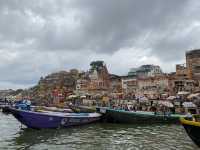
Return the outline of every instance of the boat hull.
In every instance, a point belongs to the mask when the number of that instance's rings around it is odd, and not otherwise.
[[[135,112],[125,111],[121,110],[107,109],[105,115],[105,117],[108,122],[119,123],[129,123],[140,124],[144,124],[149,123],[147,124],[162,123],[180,123],[179,119],[181,118],[179,116],[175,116],[169,115],[171,116],[165,115],[156,115],[152,112]]]
[[[184,119],[185,118],[181,118],[181,123],[186,131],[188,135],[196,145],[198,145],[199,148],[200,146],[200,122],[189,121]]]
[[[19,110],[15,109],[11,109],[11,112],[14,117],[20,122],[25,125],[29,128],[34,128],[38,129],[43,128],[52,128],[67,127],[71,126],[80,125],[91,123],[99,120],[101,116],[100,114],[95,114],[92,116],[85,115],[81,114],[79,115],[74,113],[70,113],[73,115],[69,115],[69,114],[64,116],[60,115],[45,114],[36,112]]]
[[[10,112],[10,106],[4,105],[6,106],[2,106],[2,112],[5,114],[9,114]]]

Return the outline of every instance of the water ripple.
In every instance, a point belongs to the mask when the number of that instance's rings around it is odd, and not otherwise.
[[[192,142],[185,132],[181,125],[154,125],[146,126],[114,124],[92,124],[84,126],[65,129],[53,130],[34,130],[25,128],[20,130],[20,124],[10,115],[3,115],[0,113],[0,126],[1,132],[0,143],[0,149],[18,149],[43,150],[50,149],[65,150],[67,149],[72,150],[80,149],[95,150],[102,150],[106,149],[111,150],[115,149],[118,150],[125,150],[123,149],[132,150],[198,150],[197,146]]]

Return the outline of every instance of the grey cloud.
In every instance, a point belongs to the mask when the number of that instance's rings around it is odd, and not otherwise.
[[[153,34],[161,33],[168,28],[168,26],[178,19],[179,15],[183,13],[185,7],[188,1],[185,0],[181,2],[177,0],[173,1],[162,1],[157,0],[151,1],[143,1],[145,0],[138,1],[134,0],[118,1],[113,0],[107,1],[96,1],[92,0],[80,1],[44,1],[37,3],[34,1],[19,1],[15,0],[14,2],[8,1],[1,5],[3,11],[7,10],[7,14],[2,15],[3,20],[0,26],[2,30],[1,32],[6,31],[3,35],[3,40],[11,40],[17,42],[33,41],[32,45],[27,46],[42,50],[79,50],[79,51],[87,49],[101,53],[112,53],[124,47],[130,47],[137,44],[138,37],[143,36],[147,32],[152,31]],[[71,16],[75,23],[80,24],[72,29],[67,26],[69,19],[68,14],[73,12],[75,16]],[[43,21],[41,24],[37,22],[31,21],[37,18]],[[148,40],[146,44],[148,45]]]
[[[89,16],[84,28],[88,35],[95,38],[92,40],[92,44],[101,46],[96,50],[103,51],[115,51],[123,47],[130,46],[138,44],[138,38],[145,35],[147,32],[151,31],[153,35],[156,34],[162,34],[163,31],[167,30],[169,26],[174,23],[183,12],[184,14],[184,8],[187,1],[182,1],[182,3],[179,1],[146,1],[109,1],[105,3],[104,1],[93,1],[89,0],[80,4],[79,4],[81,9],[88,11]],[[145,44],[140,46],[144,47],[149,44],[147,40]]]

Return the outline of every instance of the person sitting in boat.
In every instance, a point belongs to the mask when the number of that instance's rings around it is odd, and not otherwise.
[[[177,113],[176,112],[176,111],[175,107],[171,107],[173,108],[170,108],[170,110],[172,113],[173,114]]]
[[[170,116],[171,114],[172,113],[168,110],[166,113],[167,116]]]
[[[154,113],[156,116],[157,114],[157,108],[154,106],[152,106],[151,109]]]
[[[130,111],[136,111],[135,106],[131,106],[129,110]]]
[[[116,110],[120,110],[120,106],[118,105],[116,105],[115,108]]]
[[[148,111],[148,107],[145,107],[145,111]]]
[[[128,105],[126,104],[124,108],[125,108],[125,111],[129,111]]]
[[[136,112],[136,106],[131,107],[134,109],[132,110]]]
[[[154,115],[157,115],[157,108],[155,108]]]
[[[192,116],[191,112],[188,111],[187,115],[186,113],[186,117],[188,120],[192,120],[193,116]]]
[[[30,100],[26,100],[27,110],[31,110],[31,101]]]
[[[117,107],[114,105],[112,105],[111,108],[114,109]]]
[[[161,106],[160,109],[161,113],[165,116],[168,115],[167,110],[168,109],[164,106]]]
[[[139,106],[139,111],[142,111],[142,106]]]

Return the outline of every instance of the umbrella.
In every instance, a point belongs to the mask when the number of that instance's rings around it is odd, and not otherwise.
[[[77,98],[77,95],[71,95],[69,96],[67,97],[69,98]]]
[[[139,100],[140,103],[147,103],[148,102],[148,98],[144,97],[141,97]]]
[[[191,94],[186,98],[190,99],[195,98],[200,98],[200,93],[196,93],[195,94]]]
[[[128,105],[130,105],[134,104],[134,102],[127,102]]]
[[[185,91],[181,91],[176,94],[181,95],[186,95],[190,93],[186,91]]]
[[[185,102],[181,105],[183,105],[183,107],[188,108],[193,108],[197,106],[192,102]]]
[[[86,96],[84,95],[82,96],[79,97],[81,98],[86,98]]]
[[[176,99],[176,96],[170,96],[166,99],[168,100],[172,100]]]
[[[166,101],[159,101],[158,104],[161,105],[171,108],[175,106],[170,102]]]
[[[94,97],[100,98],[101,96],[101,94],[98,94],[94,95]]]
[[[146,97],[141,97],[140,100],[144,100],[148,101],[148,98]]]

